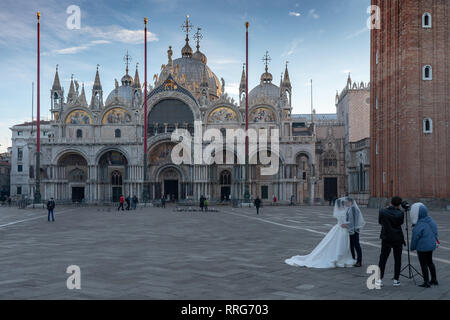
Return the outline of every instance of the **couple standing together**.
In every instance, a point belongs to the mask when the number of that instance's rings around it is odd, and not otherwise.
[[[316,268],[355,267],[361,267],[362,259],[362,253],[359,241],[359,236],[360,230],[364,227],[365,223],[362,214],[355,201],[351,197],[347,197],[336,200],[333,215],[339,222],[333,227],[319,244],[309,255],[303,256],[295,256],[285,261],[288,265],[303,267]]]

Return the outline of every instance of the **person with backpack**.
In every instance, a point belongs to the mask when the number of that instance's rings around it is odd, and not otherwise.
[[[47,201],[48,218],[48,222],[50,222],[50,214],[52,218],[52,222],[56,221],[55,220],[54,215],[54,209],[56,205],[53,197],[52,196],[48,202]]]

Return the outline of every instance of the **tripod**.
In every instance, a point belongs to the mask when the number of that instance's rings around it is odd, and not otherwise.
[[[400,275],[408,279],[413,279],[414,283],[415,284],[416,284],[415,277],[417,275],[423,278],[422,274],[416,269],[411,265],[410,254],[409,232],[408,217],[408,212],[411,208],[409,206],[405,208],[405,211],[406,221],[405,225],[407,237],[407,249],[408,263],[401,271]],[[408,269],[408,275],[401,274],[407,269]]]

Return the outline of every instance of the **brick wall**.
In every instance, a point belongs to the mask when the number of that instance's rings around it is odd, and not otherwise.
[[[450,57],[449,52],[449,20],[450,0],[392,0],[388,1],[372,0],[372,4],[381,7],[381,29],[371,31],[371,191],[371,196],[376,198],[389,197],[396,195],[409,198],[450,198],[450,136],[449,119],[450,115],[449,68]],[[423,65],[433,66],[433,81],[423,81],[422,76]],[[430,12],[432,19],[432,29],[422,29],[422,13]],[[433,122],[433,131],[430,135],[423,132],[423,118],[431,118]],[[378,52],[378,65],[375,61]]]

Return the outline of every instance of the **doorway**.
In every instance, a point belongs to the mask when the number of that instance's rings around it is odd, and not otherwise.
[[[169,196],[169,199],[178,200],[178,180],[164,180],[164,195],[165,197]]]
[[[222,186],[221,189],[221,201],[229,201],[230,199],[231,191],[231,187],[229,186]]]
[[[261,186],[261,197],[263,200],[267,200],[269,198],[268,187],[269,186]]]
[[[325,178],[324,181],[324,197],[327,201],[334,198],[335,196],[336,198],[338,194],[337,185],[337,178]]]
[[[72,187],[72,202],[77,202],[81,203],[84,198],[84,187]]]
[[[122,194],[122,187],[112,187],[112,201],[114,202],[118,202],[120,201],[120,197]]]

